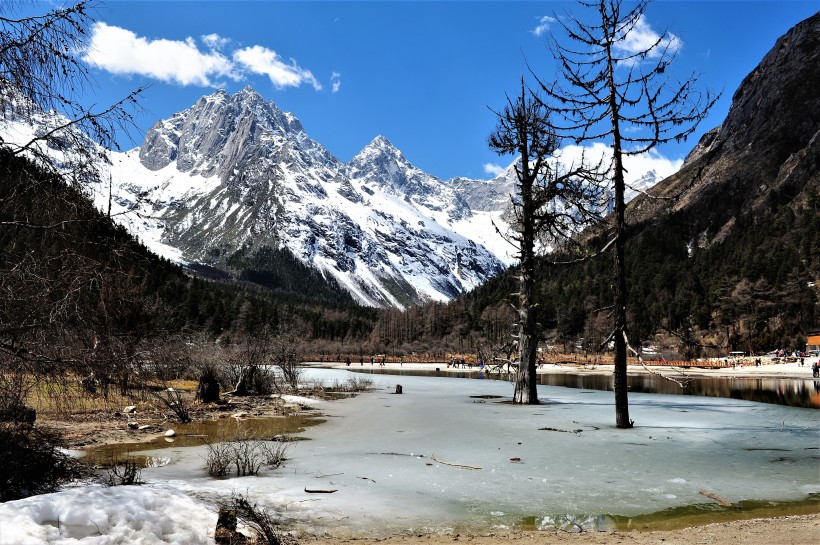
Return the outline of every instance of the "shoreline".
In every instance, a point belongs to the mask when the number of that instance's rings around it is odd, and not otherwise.
[[[298,536],[298,542],[305,545],[312,544],[337,545],[354,543],[358,545],[403,545],[419,543],[438,545],[466,542],[476,545],[492,545],[500,543],[513,543],[520,545],[566,544],[571,545],[603,545],[613,543],[637,545],[654,545],[660,543],[673,543],[679,545],[736,545],[740,543],[747,545],[814,545],[820,535],[820,513],[740,520],[692,526],[676,530],[643,530],[603,532],[586,532],[572,533],[553,530],[509,532],[505,531],[482,534],[431,534],[395,535],[384,538],[373,538],[353,535],[339,536]]]
[[[778,363],[769,363],[756,367],[752,365],[739,365],[735,367],[707,368],[694,366],[688,367],[645,365],[628,365],[627,374],[640,375],[659,374],[665,376],[676,377],[745,378],[766,378],[799,380],[812,378],[811,364],[808,359],[802,368],[798,362]],[[465,367],[451,367],[446,362],[436,363],[405,363],[387,362],[380,366],[378,362],[371,365],[368,361],[361,365],[357,361],[348,366],[345,362],[331,361],[322,362],[305,362],[304,366],[356,371],[364,369],[395,371],[409,371],[438,372],[444,374],[454,374],[480,371],[479,366]],[[613,375],[614,364],[577,362],[576,363],[545,364],[537,369],[537,374],[570,374],[593,375]]]

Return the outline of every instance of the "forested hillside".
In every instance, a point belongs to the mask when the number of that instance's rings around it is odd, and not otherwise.
[[[102,360],[120,362],[129,359],[141,344],[153,339],[201,333],[213,340],[229,341],[243,320],[275,326],[282,321],[295,324],[307,339],[319,337],[338,340],[369,335],[375,311],[354,306],[347,295],[324,282],[321,276],[273,252],[233,257],[237,276],[214,281],[185,274],[181,268],[155,256],[102,213],[98,212],[81,192],[56,175],[8,152],[0,152],[0,285],[4,294],[0,317],[0,348],[6,356],[34,365],[50,365],[61,361],[86,371]]]
[[[707,133],[693,150],[680,171],[630,203],[627,212],[628,321],[632,344],[649,341],[662,346],[670,356],[718,355],[730,350],[761,352],[777,348],[804,348],[806,333],[820,327],[820,119],[820,13],[797,25],[782,38],[735,92],[729,114],[722,125]],[[539,319],[545,339],[564,348],[598,351],[611,332],[612,258],[608,253],[570,266],[550,265],[569,256],[553,255],[542,259],[538,268]],[[384,337],[407,343],[455,345],[485,342],[502,344],[508,340],[513,317],[506,302],[513,291],[515,269],[444,308],[435,304],[410,313],[412,319],[385,314],[378,327]],[[588,254],[593,254],[610,239],[608,222],[583,233]]]

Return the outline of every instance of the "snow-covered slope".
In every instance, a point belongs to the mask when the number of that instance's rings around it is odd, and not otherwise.
[[[99,177],[83,180],[96,205],[126,227],[153,251],[177,262],[202,263],[218,267],[237,250],[253,251],[267,246],[286,249],[303,262],[336,279],[358,301],[366,305],[402,307],[427,300],[446,301],[485,282],[515,261],[514,248],[500,236],[496,227],[504,228],[502,218],[515,188],[515,162],[493,180],[459,178],[443,181],[417,168],[383,136],[378,136],[348,163],[342,162],[307,134],[298,120],[248,87],[232,96],[221,90],[199,99],[193,106],[153,125],[139,148],[123,153],[112,153],[98,165]],[[43,127],[57,123],[54,113],[20,121],[5,119],[0,134],[5,141],[25,142]],[[652,171],[630,185],[636,190],[646,189],[658,179]],[[58,164],[65,162],[66,153],[48,149]]]
[[[113,198],[119,207],[136,211],[126,222],[150,247],[176,249],[169,257],[216,265],[239,248],[285,247],[302,261],[336,278],[358,301],[369,305],[402,307],[425,300],[447,300],[476,287],[505,268],[490,251],[445,224],[471,217],[471,211],[455,189],[414,167],[385,137],[378,137],[348,164],[342,163],[305,133],[298,120],[247,88],[232,96],[222,91],[201,98],[194,106],[152,126],[139,150],[112,155]]]

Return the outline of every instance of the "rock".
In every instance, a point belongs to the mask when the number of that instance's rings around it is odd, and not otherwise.
[[[130,429],[138,429],[139,426],[137,422],[134,422],[132,421],[127,423],[127,427]]]
[[[131,414],[136,412],[136,406],[132,406],[134,405],[130,406],[126,406],[123,410],[123,413],[127,414]]]
[[[164,434],[165,437],[174,437],[176,434],[175,430],[171,429],[168,429]]]
[[[151,429],[154,426],[150,425],[141,425],[137,428],[139,431],[143,431]]]

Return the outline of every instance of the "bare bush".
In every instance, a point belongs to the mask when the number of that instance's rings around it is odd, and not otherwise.
[[[256,538],[255,543],[263,545],[285,545],[291,541],[283,533],[273,515],[266,509],[250,503],[248,499],[238,494],[231,497],[229,501],[220,507],[220,512],[226,512],[235,513],[237,520],[252,530]]]
[[[256,475],[265,466],[276,469],[281,466],[287,459],[286,455],[288,447],[287,443],[276,441],[266,441],[245,437],[214,444],[207,443],[208,451],[205,462],[209,475],[216,477],[226,476],[230,468],[234,468],[237,476]]]
[[[136,461],[132,457],[127,457],[121,466],[114,461],[108,471],[108,486],[129,485],[135,485],[142,484],[141,478],[141,469]]]
[[[174,413],[181,423],[191,422],[190,411],[190,407],[188,402],[185,398],[180,390],[169,387],[157,392],[153,392],[153,396]]]
[[[232,449],[230,443],[225,442],[215,443],[216,444],[206,443],[208,451],[205,459],[206,469],[209,475],[215,477],[223,477],[227,475],[229,469],[232,464]]]
[[[62,452],[55,445],[60,441],[57,433],[41,427],[34,427],[16,422],[0,422],[0,489],[0,502],[8,501],[57,491],[61,484],[88,474],[88,468]]]
[[[363,391],[367,391],[371,389],[373,385],[373,379],[368,376],[355,376],[347,379],[345,385],[348,391],[357,392]]]

